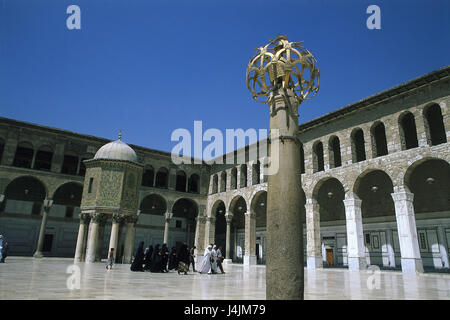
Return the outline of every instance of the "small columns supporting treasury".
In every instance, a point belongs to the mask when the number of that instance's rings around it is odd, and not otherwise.
[[[245,245],[244,262],[244,266],[255,265],[257,264],[256,249],[256,216],[255,212],[251,212],[247,211],[245,214]]]
[[[231,245],[231,224],[233,217],[233,215],[227,212],[227,214],[225,214],[226,224],[226,245],[225,258],[224,263],[231,263],[230,253]]]
[[[307,240],[307,266],[308,270],[314,270],[319,268],[323,268],[323,262],[321,242],[320,229],[320,220],[319,205],[315,199],[307,199],[305,207],[306,211],[306,218]]]
[[[358,199],[356,195],[353,195],[349,198],[343,200],[345,208],[346,220],[347,237],[348,253],[348,264],[349,270],[361,270],[367,268],[366,258],[363,234],[362,216],[361,205],[362,201]]]
[[[101,213],[93,213],[91,216],[91,222],[89,226],[88,240],[86,252],[86,263],[94,263],[96,260],[96,255],[98,248],[99,228],[101,223],[105,220],[105,216]]]
[[[112,225],[110,237],[109,248],[108,252],[110,252],[112,248],[113,250],[114,248],[114,257],[113,261],[115,261],[117,250],[118,241],[119,229],[120,225],[124,219],[124,216],[120,214],[116,213],[112,215]]]
[[[85,258],[85,253],[87,241],[87,232],[89,227],[90,215],[86,213],[80,213],[80,222],[77,240],[74,262],[84,262]]]
[[[135,238],[135,228],[138,218],[138,216],[131,215],[125,217],[125,220],[127,224],[125,239],[124,253],[124,257],[123,262],[128,264],[132,262]]]
[[[403,187],[394,187],[394,193],[391,194],[394,201],[398,232],[401,255],[401,260],[402,272],[406,274],[423,273],[423,263],[420,254],[415,217],[413,202],[414,194],[407,192]]]

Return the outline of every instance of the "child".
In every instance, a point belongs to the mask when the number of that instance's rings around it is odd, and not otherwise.
[[[106,264],[106,269],[112,269],[114,257],[114,248],[111,248],[111,249],[108,254],[107,265]]]

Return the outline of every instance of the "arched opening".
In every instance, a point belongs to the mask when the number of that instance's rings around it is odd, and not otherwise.
[[[42,182],[34,177],[26,176],[17,178],[10,183],[5,190],[5,199],[3,203],[4,210],[5,212],[37,215],[40,215],[43,202],[46,197],[46,188]]]
[[[388,243],[388,233],[392,233],[396,226],[395,208],[392,196],[393,190],[393,184],[391,178],[384,171],[378,170],[373,170],[360,176],[355,183],[355,193],[362,201],[361,205],[362,219],[364,231],[364,244],[365,246],[367,265],[377,265],[381,267],[389,267],[393,265],[399,266],[401,253],[399,249],[395,252],[393,257],[389,257],[388,252],[384,251],[383,248],[389,246],[393,249],[395,248],[394,243]],[[383,222],[389,226],[380,228],[376,223],[380,221],[379,217],[383,217]]]
[[[383,123],[381,122],[376,122],[371,128],[370,133],[371,131],[372,147],[372,153],[374,158],[377,157],[383,156],[388,154],[386,135],[385,131],[385,127]]]
[[[242,164],[240,170],[240,188],[244,188],[247,187],[247,166],[246,164]]]
[[[244,256],[245,252],[245,214],[247,211],[247,205],[245,199],[241,196],[237,196],[233,198],[230,204],[229,210],[233,215],[231,227],[232,228],[231,232],[232,244],[230,252],[233,262],[238,263],[243,263]]]
[[[186,184],[187,180],[185,172],[180,170],[181,171],[177,171],[176,178],[176,191],[185,192],[186,192]]]
[[[313,146],[313,170],[314,174],[316,172],[323,171],[324,169],[324,163],[323,146],[322,142],[318,141],[319,142],[315,142]]]
[[[402,150],[406,150],[418,147],[417,131],[414,116],[411,112],[406,112],[399,117],[399,128],[401,143]]]
[[[450,217],[450,165],[447,161],[435,158],[426,158],[418,161],[412,164],[408,169],[405,175],[405,184],[410,191],[414,194],[413,203],[415,215],[419,248],[423,264],[425,270],[443,269],[449,272],[448,252],[445,252],[449,245],[450,235],[446,222]]]
[[[167,190],[168,184],[168,170],[165,168],[163,167],[159,169],[156,175],[155,187],[162,188],[166,188]]]
[[[220,192],[225,192],[226,190],[226,183],[227,175],[225,171],[224,170],[221,174],[220,183]]]
[[[166,201],[162,196],[155,194],[150,194],[143,199],[140,206],[141,214],[162,215],[164,215],[167,211],[167,205]]]
[[[355,163],[366,160],[365,147],[364,134],[362,129],[358,128],[353,130],[351,135],[352,155],[352,162]]]
[[[265,264],[266,260],[266,237],[267,215],[267,192],[262,190],[255,194],[252,200],[251,205],[251,209],[256,215],[256,231],[255,235],[250,235],[256,238],[255,244],[256,242],[255,251],[257,260],[257,264]]]
[[[17,146],[13,162],[13,166],[24,168],[31,168],[34,151],[33,147],[30,143],[26,142],[22,142],[17,145]]]
[[[231,186],[230,186],[232,190],[237,189],[237,169],[235,166],[233,169],[232,167],[231,174]]]
[[[195,174],[192,174],[189,179],[188,184],[188,192],[194,193],[198,193],[200,192],[199,183],[200,179],[199,175]]]
[[[86,167],[84,163],[85,160],[89,160],[93,158],[94,156],[91,154],[86,154],[81,157],[79,172],[78,174],[81,176],[85,176],[86,171]]]
[[[348,260],[346,226],[346,222],[345,209],[343,201],[345,197],[345,191],[341,182],[335,178],[327,178],[320,181],[315,187],[313,194],[313,198],[317,201],[319,213],[320,239],[322,261],[324,267],[340,267],[348,265]]]
[[[154,179],[154,170],[152,166],[146,166],[145,170],[142,176],[142,186],[149,187],[153,187]]]
[[[61,168],[61,173],[66,174],[72,175],[76,175],[77,174],[78,166],[78,160],[79,162],[78,156],[73,153],[66,153],[64,156],[63,160],[63,164]]]
[[[53,201],[52,211],[55,215],[67,218],[77,218],[80,211],[80,206],[82,197],[83,187],[80,183],[66,183],[58,188],[55,192],[53,196],[54,203]]]
[[[434,103],[435,104],[430,105],[425,108],[423,113],[424,117],[425,126],[428,142],[428,144],[432,146],[447,142],[445,128],[442,115],[441,109],[439,105]]]
[[[212,192],[213,194],[218,193],[218,176],[216,173],[213,177],[213,188]]]
[[[338,137],[334,136],[330,138],[329,142],[329,146],[328,151],[329,149],[329,158],[330,168],[334,168],[339,167],[342,165],[341,158],[340,145],[340,141]]]
[[[300,147],[300,167],[302,175],[304,172],[305,174],[305,164],[304,149],[302,144]]]
[[[225,215],[226,211],[225,209],[225,205],[222,200],[217,200],[214,204],[211,211],[212,216],[215,217],[215,237],[214,242],[218,247],[222,246],[223,249],[222,252],[225,256],[226,244],[226,222]]]
[[[173,218],[175,221],[175,227],[185,231],[185,238],[184,242],[190,247],[194,245],[195,225],[195,219],[198,214],[198,208],[197,204],[193,200],[186,198],[181,198],[176,201],[173,206],[172,210],[173,214]],[[179,241],[174,245],[178,248],[181,244]]]
[[[38,170],[49,171],[51,170],[51,165],[52,161],[53,153],[52,149],[48,146],[44,146],[40,148],[39,148],[36,154],[35,162],[34,165],[34,169]]]
[[[252,185],[255,185],[260,184],[260,162],[259,159],[256,163],[252,164]]]

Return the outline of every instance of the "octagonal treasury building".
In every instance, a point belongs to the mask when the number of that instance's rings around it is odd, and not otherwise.
[[[172,164],[170,153],[100,138],[0,117],[0,232],[10,244],[10,255],[30,256],[39,251],[45,256],[74,257],[77,261],[94,262],[106,258],[109,247],[116,246],[116,261],[129,263],[138,243],[144,240],[145,246],[166,243],[170,248],[184,243],[197,246],[198,263],[207,244],[214,243],[223,247],[227,263],[264,264],[266,248],[267,177],[264,173],[265,158],[251,159],[248,146],[227,156],[245,155],[245,163],[223,164],[220,157],[212,164]],[[303,209],[299,213],[304,224],[304,256],[307,268],[343,267],[358,271],[373,264],[386,269],[400,269],[407,274],[426,270],[449,272],[450,238],[450,188],[449,145],[450,65],[299,125],[298,135],[301,164]],[[301,241],[292,234],[292,241]]]

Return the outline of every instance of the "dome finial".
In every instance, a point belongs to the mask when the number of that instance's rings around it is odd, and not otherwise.
[[[122,141],[121,140],[122,136],[122,131],[121,130],[119,131],[118,140]]]

